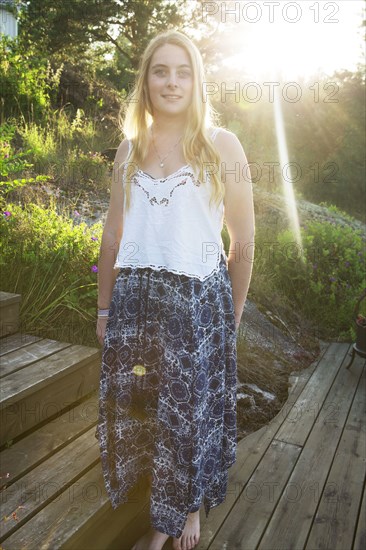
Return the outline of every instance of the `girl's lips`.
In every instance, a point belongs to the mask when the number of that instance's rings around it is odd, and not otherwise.
[[[163,95],[162,97],[169,100],[176,100],[181,98],[181,96],[177,96]]]

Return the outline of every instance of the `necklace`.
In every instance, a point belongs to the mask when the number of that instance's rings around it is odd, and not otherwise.
[[[160,161],[160,167],[164,167],[164,161],[175,148],[181,140],[183,136],[182,135],[173,147],[168,153],[168,154],[161,158],[157,150],[155,143],[152,126],[151,127],[151,131],[153,146],[158,157]]]

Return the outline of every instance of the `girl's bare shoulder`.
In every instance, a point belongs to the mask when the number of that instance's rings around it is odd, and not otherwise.
[[[236,149],[240,143],[238,138],[236,134],[225,128],[221,127],[217,127],[215,134],[215,145],[220,153],[229,153],[232,148]]]
[[[128,139],[124,138],[120,143],[117,149],[115,158],[115,162],[117,162],[121,163],[125,161],[128,155],[130,147],[130,143]]]

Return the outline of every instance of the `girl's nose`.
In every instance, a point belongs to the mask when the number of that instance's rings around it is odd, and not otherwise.
[[[176,80],[176,75],[173,71],[169,73],[168,80],[168,85],[175,86],[177,85]]]

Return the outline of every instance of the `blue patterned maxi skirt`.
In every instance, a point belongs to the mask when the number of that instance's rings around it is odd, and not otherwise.
[[[102,355],[99,396],[99,413],[96,437],[99,442],[103,475],[108,496],[114,509],[128,500],[127,493],[141,477],[148,474],[153,476],[150,500],[150,518],[153,528],[178,539],[181,535],[189,512],[197,511],[203,502],[207,518],[210,509],[225,501],[228,478],[228,468],[235,463],[237,442],[236,417],[237,362],[234,308],[231,283],[225,258],[222,254],[219,270],[204,281],[162,269],[122,267],[118,273],[112,295]]]

